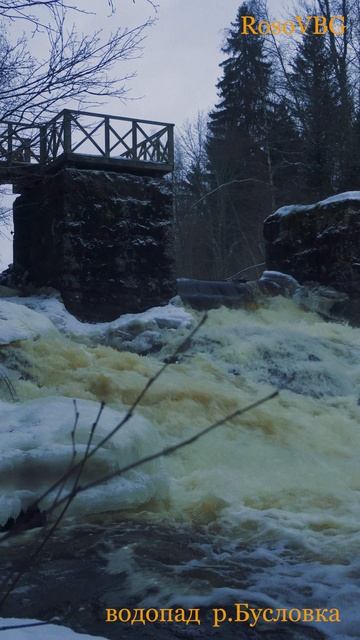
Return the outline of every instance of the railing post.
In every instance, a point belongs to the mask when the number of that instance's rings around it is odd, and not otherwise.
[[[32,142],[31,138],[25,138],[23,142],[24,162],[29,163],[31,162],[31,142]]]
[[[47,158],[47,125],[42,125],[39,127],[40,131],[40,164],[46,164]]]
[[[138,159],[137,158],[137,123],[134,119],[132,122],[132,155],[134,160]]]
[[[49,151],[50,153],[51,151],[51,160],[55,160],[57,151],[56,146],[56,133],[57,135],[56,127],[56,123],[52,122],[50,130]]]
[[[10,162],[12,161],[13,145],[13,126],[10,122],[8,125],[7,138],[7,161]]]
[[[72,148],[71,131],[71,112],[68,110],[64,110],[63,112],[64,140],[64,153],[71,153]]]
[[[168,160],[169,164],[174,165],[174,126],[175,125],[171,124],[168,127]]]
[[[105,129],[104,133],[105,137],[105,157],[108,158],[110,157],[110,117],[106,115],[104,119]]]

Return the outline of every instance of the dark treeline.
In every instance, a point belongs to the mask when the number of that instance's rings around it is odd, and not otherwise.
[[[273,36],[241,35],[242,16],[255,16],[257,20],[270,19],[265,0],[249,0],[240,6],[235,20],[227,32],[220,78],[217,85],[218,102],[209,114],[199,114],[197,122],[185,126],[178,140],[175,179],[175,208],[178,275],[212,279],[229,277],[248,267],[264,261],[262,230],[264,218],[284,204],[312,202],[342,191],[360,189],[360,0],[316,0],[311,3],[304,2],[296,13],[303,15],[344,15],[346,28],[343,35],[328,34],[320,36],[314,34],[314,20],[310,21],[305,34],[291,37]]]

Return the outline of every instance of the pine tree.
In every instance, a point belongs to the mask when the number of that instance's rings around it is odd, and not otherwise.
[[[340,186],[344,190],[360,190],[360,107],[356,111],[351,123],[351,130],[350,141],[346,149],[347,153],[346,172],[344,183]]]
[[[277,207],[296,202],[301,198],[303,183],[300,169],[303,165],[302,160],[303,145],[300,134],[295,121],[291,114],[291,110],[287,100],[284,96],[280,101],[273,104],[269,116],[269,125],[268,140],[271,163],[271,169],[274,193],[275,205]]]
[[[344,33],[341,37],[337,37],[329,30],[326,39],[328,51],[328,57],[332,66],[332,76],[335,80],[338,97],[338,104],[336,126],[337,149],[336,191],[343,191],[353,188],[354,172],[353,154],[354,150],[354,125],[356,129],[356,111],[354,99],[359,88],[359,62],[360,58],[359,37],[360,4],[359,0],[316,0],[317,10],[329,20],[332,15],[339,15],[344,16],[344,22],[346,26]]]
[[[262,221],[271,210],[271,200],[267,146],[269,94],[271,68],[265,54],[264,38],[252,35],[242,35],[242,16],[253,15],[261,20],[261,9],[256,0],[242,3],[238,11],[235,22],[231,25],[223,51],[227,58],[221,63],[222,75],[217,85],[219,102],[210,114],[208,147],[209,167],[209,178],[212,189],[218,188],[210,203],[213,232],[213,246],[215,265],[215,276],[220,277],[227,276],[244,266],[261,261],[262,256],[259,247],[262,237]]]
[[[336,132],[339,121],[339,105],[338,94],[326,38],[313,35],[311,26],[299,44],[296,57],[292,66],[292,86],[294,94],[295,111],[301,127],[303,142],[302,165],[303,186],[302,199],[316,200],[326,196],[336,190],[340,172],[339,163],[339,149]]]

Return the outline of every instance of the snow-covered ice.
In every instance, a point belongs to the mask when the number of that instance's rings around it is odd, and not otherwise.
[[[50,624],[43,625],[40,621],[33,619],[0,618],[0,622],[1,640],[40,640],[40,638],[47,640],[107,640],[103,637],[77,633],[66,627],[55,624]],[[2,627],[13,627],[27,624],[36,626],[15,629],[1,630]]]
[[[39,313],[25,306],[19,307],[19,305],[0,298],[0,344],[8,344],[12,342],[36,337],[40,335],[56,331],[54,324],[43,313]]]
[[[158,332],[167,329],[176,329],[192,325],[193,320],[192,315],[180,307],[170,304],[163,306],[155,307],[141,313],[127,314],[122,315],[113,321],[93,324],[80,321],[68,312],[60,299],[55,297],[35,296],[31,297],[12,297],[10,303],[0,298],[0,315],[4,304],[22,305],[22,309],[16,316],[20,325],[21,318],[29,318],[29,326],[31,326],[31,310],[38,312],[44,320],[45,325],[47,317],[50,326],[54,325],[58,330],[67,335],[91,340],[104,343],[114,347],[129,348],[139,352],[151,347],[151,338],[156,343],[159,337]],[[28,336],[24,331],[24,338],[32,337],[29,332]],[[33,331],[35,334],[38,326],[34,324]],[[142,341],[141,338],[143,332],[147,332]],[[131,344],[136,337],[137,343]],[[154,332],[151,337],[148,332]]]
[[[71,433],[74,427],[75,409],[73,399],[64,397],[47,397],[16,404],[0,402],[1,425],[0,430],[1,447],[0,460],[0,524],[4,525],[10,517],[15,517],[48,487],[50,483],[58,479],[69,466],[73,453]],[[78,513],[112,510],[119,510],[144,504],[156,495],[161,496],[164,492],[161,462],[155,461],[123,476],[117,477],[105,485],[101,485],[77,497],[72,508]],[[148,420],[136,414],[101,448],[87,465],[81,478],[85,482],[100,478],[161,448],[159,436]],[[79,416],[75,437],[77,462],[85,451],[91,427],[99,411],[99,404],[93,401],[77,400]],[[94,446],[120,422],[124,414],[105,406],[93,439]],[[54,496],[50,496],[45,506],[50,504]]]

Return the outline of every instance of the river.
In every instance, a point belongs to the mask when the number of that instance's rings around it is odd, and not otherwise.
[[[82,552],[73,553],[66,584],[78,586],[85,552],[89,560],[88,571],[93,575],[92,552],[102,593],[98,593],[98,607],[195,607],[230,606],[237,602],[284,608],[340,608],[341,623],[319,623],[297,631],[306,635],[267,635],[263,637],[334,637],[348,640],[359,637],[360,551],[359,517],[360,479],[360,329],[324,320],[318,314],[301,309],[295,302],[278,296],[251,310],[214,309],[187,347],[144,395],[135,416],[99,454],[85,476],[91,479],[186,438],[210,424],[279,388],[279,396],[218,428],[193,444],[79,496],[47,556],[56,558],[60,548],[72,547],[71,538],[87,540]],[[164,361],[191,330],[185,325],[158,327],[157,351],[146,355],[122,350],[112,341],[62,330],[1,347],[2,360],[11,377],[19,402],[12,403],[2,388],[3,436],[7,455],[1,459],[0,479],[6,499],[1,512],[4,520],[55,478],[71,455],[70,433],[73,425],[73,398],[77,398],[80,421],[78,431],[78,454],[84,449],[89,428],[101,401],[107,403],[93,443],[112,427]],[[30,592],[23,615],[40,615],[38,603],[41,593],[35,570],[25,581]],[[60,576],[66,575],[65,564],[54,562]],[[99,623],[92,627],[105,635],[109,628]],[[17,540],[10,549],[23,548],[24,540]],[[252,630],[242,637],[256,638],[257,631]],[[39,568],[45,576],[52,563]],[[13,609],[22,587],[12,598]],[[191,312],[194,324],[202,316]],[[31,542],[35,531],[26,534]],[[267,627],[262,633],[275,633]]]

